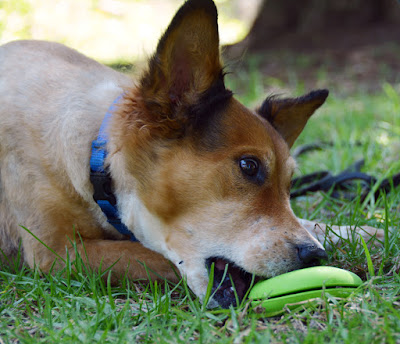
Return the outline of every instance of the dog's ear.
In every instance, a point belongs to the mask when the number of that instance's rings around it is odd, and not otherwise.
[[[217,10],[212,0],[188,0],[178,11],[164,34],[160,40],[156,52],[150,61],[148,70],[141,79],[140,90],[144,102],[152,122],[156,121],[165,123],[169,122],[170,126],[179,127],[186,118],[189,108],[198,104],[201,98],[211,89],[216,93],[224,92],[223,74],[219,50],[219,39],[217,21]]]
[[[271,123],[274,128],[280,133],[287,143],[290,148],[304,128],[308,120],[315,111],[317,109],[324,103],[329,93],[328,90],[322,89],[324,90],[316,90],[297,98],[289,98],[281,99],[274,97],[270,97],[265,100],[257,112]]]

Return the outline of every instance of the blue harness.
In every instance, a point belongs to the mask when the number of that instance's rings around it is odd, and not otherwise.
[[[98,136],[92,143],[92,151],[90,161],[90,179],[94,189],[94,193],[93,197],[107,218],[107,221],[118,230],[121,234],[128,235],[131,241],[138,241],[130,230],[121,222],[116,205],[116,198],[112,191],[112,183],[110,174],[104,167],[104,162],[107,155],[106,145],[108,140],[108,136],[107,129],[113,113],[116,109],[118,102],[122,99],[122,95],[116,98],[106,113],[100,128]]]

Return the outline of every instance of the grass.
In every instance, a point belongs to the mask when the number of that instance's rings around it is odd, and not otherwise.
[[[261,309],[252,310],[247,301],[238,308],[207,310],[182,282],[177,285],[146,284],[124,280],[119,287],[113,287],[97,272],[87,271],[81,260],[71,262],[63,272],[47,275],[20,266],[17,258],[11,266],[3,266],[0,273],[0,343],[129,343],[133,342],[154,343],[326,343],[391,343],[400,342],[400,258],[397,232],[387,232],[388,243],[379,247],[367,241],[365,247],[355,234],[353,242],[344,240],[341,245],[329,252],[330,264],[357,272],[365,282],[349,300],[330,299],[328,294],[311,308],[288,312],[276,318],[266,318]],[[326,169],[338,173],[358,159],[365,159],[364,171],[380,179],[400,172],[399,152],[400,148],[400,98],[394,86],[382,82],[382,91],[372,94],[355,93],[345,98],[336,96],[335,88],[326,104],[310,122],[299,139],[297,145],[319,141],[332,142],[331,146],[322,151],[313,151],[298,158],[298,175]],[[399,227],[400,189],[396,188],[385,197],[369,198],[364,203],[356,196],[349,200],[335,200],[324,194],[319,193],[291,201],[293,208],[300,217],[322,220],[330,224],[368,225],[395,229]],[[244,103],[252,106],[267,96],[266,83],[281,87],[281,80],[264,80],[257,71],[257,61],[252,60],[248,71],[228,76],[230,86]],[[298,95],[305,91],[303,85],[294,83],[290,93]]]

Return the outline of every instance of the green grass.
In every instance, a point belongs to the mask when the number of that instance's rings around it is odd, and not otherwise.
[[[366,281],[348,301],[330,300],[328,296],[309,309],[286,313],[280,317],[266,318],[261,310],[252,310],[248,303],[226,310],[206,310],[182,281],[179,285],[146,284],[124,280],[119,287],[111,287],[99,273],[87,271],[81,261],[71,262],[64,272],[51,275],[44,275],[20,266],[17,260],[11,267],[3,266],[0,273],[0,343],[192,343],[323,343],[328,342],[351,343],[394,343],[400,341],[400,279],[398,274],[400,266],[398,233],[388,233],[388,243],[380,248],[368,241],[364,247],[356,234],[353,242],[345,241],[329,253],[331,265],[346,268],[358,274]],[[400,100],[398,89],[382,81],[382,90],[374,94],[355,93],[347,97],[339,96],[334,88],[327,102],[310,122],[298,141],[297,145],[319,141],[332,142],[332,146],[322,151],[314,151],[298,158],[298,175],[324,169],[338,173],[360,158],[365,159],[364,171],[381,179],[400,172],[399,152],[400,148]],[[370,225],[384,228],[399,228],[400,192],[398,187],[384,197],[368,199],[363,205],[357,197],[347,201],[331,199],[328,195],[319,193],[294,200],[292,205],[297,215],[305,218],[322,220],[330,224]],[[253,61],[249,71],[227,76],[230,86],[244,103],[254,105],[266,96],[266,83],[283,84],[278,80],[263,79],[257,71],[257,63]],[[305,91],[303,85],[294,83],[291,92],[296,96]]]

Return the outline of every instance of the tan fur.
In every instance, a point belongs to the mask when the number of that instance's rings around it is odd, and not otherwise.
[[[139,83],[59,44],[37,41],[22,41],[5,44],[0,51],[0,246],[6,256],[13,256],[21,241],[24,261],[32,267],[36,264],[44,271],[49,271],[56,256],[25,230],[24,226],[62,258],[72,251],[71,242],[79,237],[76,247],[92,268],[107,268],[113,264],[113,276],[115,280],[127,273],[130,278],[148,278],[143,263],[155,274],[151,277],[177,281],[173,266],[187,278],[189,285],[198,296],[204,297],[209,277],[204,261],[209,257],[222,256],[249,272],[267,277],[302,267],[298,257],[298,245],[311,245],[322,248],[321,244],[305,229],[304,224],[316,236],[322,234],[307,222],[300,222],[292,212],[289,201],[289,187],[295,164],[289,153],[290,147],[314,111],[325,100],[299,101],[272,111],[277,120],[271,122],[230,98],[216,119],[208,119],[213,126],[201,133],[187,114],[222,76],[218,47],[218,31],[211,1],[191,0],[183,15],[175,19],[161,40],[156,53]],[[89,179],[91,143],[96,137],[105,113],[114,99],[124,92],[124,97],[114,115],[109,129],[108,164],[122,220],[141,242],[129,242],[110,225],[92,197],[93,189]],[[256,156],[266,168],[267,178],[259,185],[246,179],[237,162],[244,156]],[[212,149],[203,143],[209,139]]]

